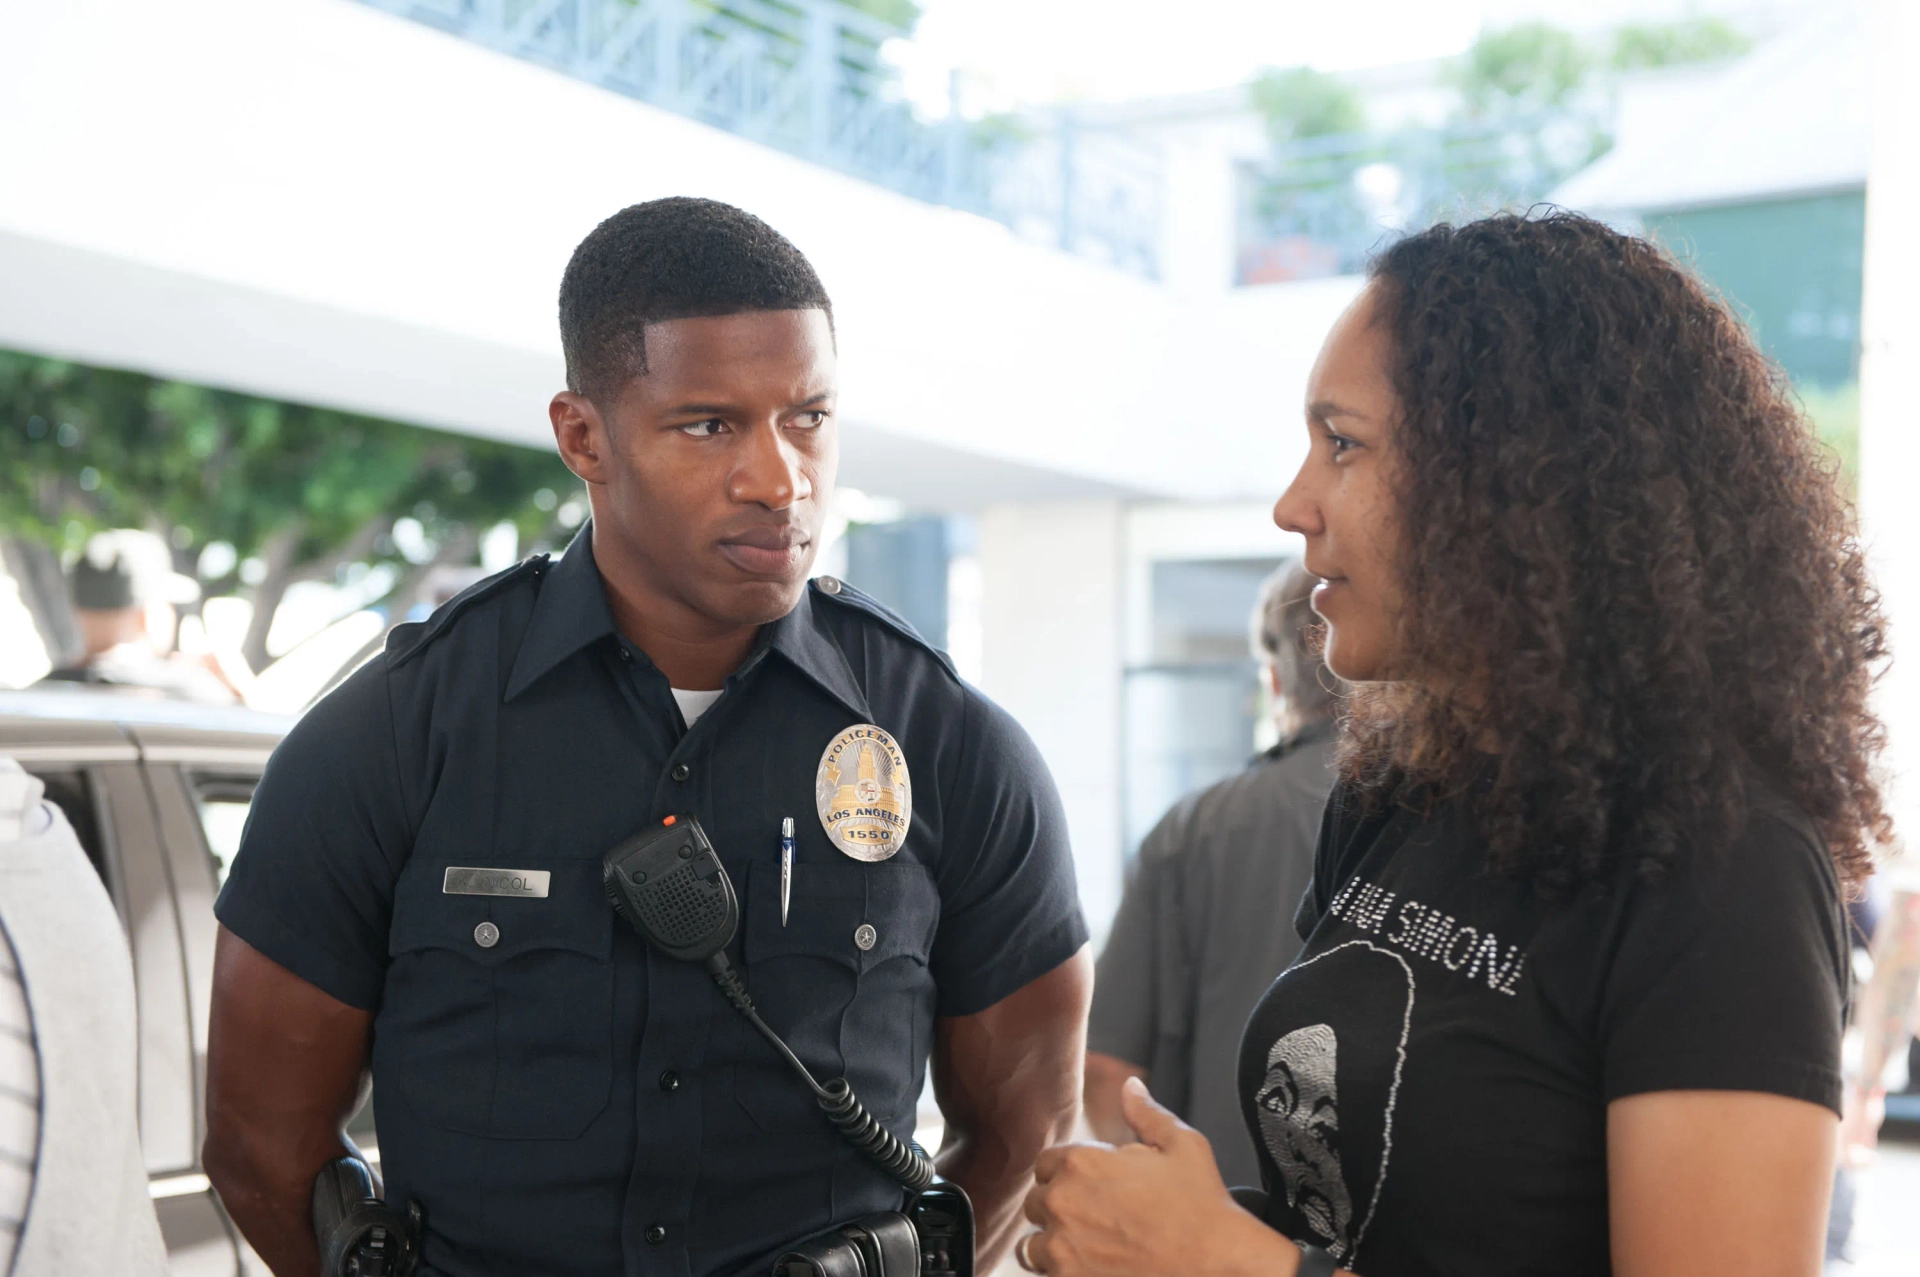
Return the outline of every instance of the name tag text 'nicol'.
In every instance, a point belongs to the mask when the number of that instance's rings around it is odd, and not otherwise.
[[[549,894],[550,871],[461,867],[449,867],[444,871],[443,894],[531,898],[547,898]]]

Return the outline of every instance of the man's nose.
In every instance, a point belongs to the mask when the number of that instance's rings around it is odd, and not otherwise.
[[[755,428],[746,434],[729,480],[729,498],[735,502],[758,504],[772,510],[782,510],[811,496],[812,488],[801,464],[801,455],[786,438],[778,424],[769,422]]]

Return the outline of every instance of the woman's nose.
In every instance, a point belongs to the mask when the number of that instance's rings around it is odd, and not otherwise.
[[[1292,482],[1276,501],[1273,511],[1273,522],[1282,530],[1305,536],[1315,536],[1324,531],[1324,521],[1318,503],[1304,487],[1302,473],[1295,476]]]

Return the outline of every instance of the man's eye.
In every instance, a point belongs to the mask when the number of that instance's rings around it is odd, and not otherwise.
[[[811,429],[824,425],[830,414],[824,410],[812,410],[800,414],[795,420],[794,424],[801,428]]]
[[[699,438],[706,438],[714,436],[724,428],[724,423],[718,419],[709,419],[678,427],[682,432],[692,437]]]

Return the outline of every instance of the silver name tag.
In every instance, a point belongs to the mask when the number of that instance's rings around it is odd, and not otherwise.
[[[449,867],[445,870],[443,894],[534,898],[547,898],[549,894],[550,871],[456,867]]]

